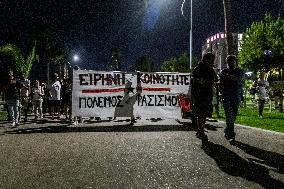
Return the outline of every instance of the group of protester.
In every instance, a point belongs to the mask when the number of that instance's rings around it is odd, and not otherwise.
[[[210,117],[212,115],[213,107],[212,103],[213,97],[213,90],[214,84],[218,83],[218,77],[214,70],[214,61],[215,57],[212,53],[208,53],[203,56],[202,61],[198,65],[193,71],[192,76],[192,86],[191,91],[193,103],[193,123],[197,126],[197,131],[196,136],[206,142],[208,139],[204,131],[206,117]],[[237,60],[235,56],[229,55],[226,60],[229,68],[224,69],[220,75],[220,80],[219,89],[222,95],[224,108],[226,119],[225,138],[231,142],[235,140],[234,124],[242,97],[242,87],[244,72],[243,70],[237,67]]]
[[[34,116],[34,120],[38,120],[43,119],[45,113],[49,112],[51,116],[51,119],[56,119],[55,115],[58,115],[59,119],[62,113],[66,114],[66,119],[71,119],[71,96],[72,92],[71,87],[71,81],[68,79],[64,80],[60,80],[57,73],[55,73],[50,84],[40,83],[40,80],[35,80],[33,84],[31,85],[29,80],[23,80],[17,79],[11,70],[9,76],[7,84],[4,88],[3,93],[4,99],[6,102],[8,114],[8,118],[12,123],[12,127],[17,127],[23,116],[24,122],[28,122],[28,112],[31,111]]]
[[[204,130],[206,118],[212,116],[213,107],[212,102],[216,101],[216,98],[214,101],[214,89],[221,92],[222,102],[224,108],[226,119],[225,138],[230,141],[234,141],[235,139],[234,123],[237,115],[239,106],[243,97],[243,85],[244,71],[237,66],[237,60],[235,56],[229,55],[226,60],[228,67],[221,72],[218,77],[214,70],[214,62],[215,56],[211,53],[206,53],[192,73],[192,78],[191,91],[193,106],[192,117],[193,123],[197,128],[196,136],[204,141],[208,140]],[[57,73],[54,74],[51,82],[47,84],[35,80],[33,85],[31,87],[29,80],[20,81],[15,78],[12,71],[9,75],[9,81],[4,91],[4,95],[7,106],[9,117],[12,122],[12,126],[18,126],[21,116],[22,111],[24,114],[24,121],[27,121],[27,114],[32,106],[32,109],[35,120],[42,119],[44,114],[49,112],[51,116],[51,119],[55,119],[56,113],[59,118],[61,114],[65,114],[66,118],[71,121],[71,102],[72,94],[71,79],[60,80]],[[265,74],[261,74],[256,84],[259,88],[260,93],[259,104],[259,116],[262,117],[262,114],[266,96],[266,91],[265,90],[269,83],[264,78]],[[218,97],[217,101],[221,101]],[[218,108],[214,102],[216,108]]]
[[[225,138],[231,142],[235,140],[234,122],[235,122],[239,107],[244,98],[243,93],[244,70],[238,68],[237,59],[234,55],[229,55],[226,60],[228,67],[221,72],[218,77],[214,70],[214,62],[215,56],[211,53],[207,53],[203,56],[202,60],[194,70],[192,74],[192,86],[191,90],[193,105],[193,123],[197,128],[196,136],[204,141],[209,140],[204,132],[204,128],[206,120],[206,117],[212,117],[213,107],[214,107],[218,117],[219,115],[219,105],[221,101],[224,108],[226,119],[226,127],[224,130]],[[263,114],[264,105],[269,97],[267,90],[269,84],[265,77],[265,73],[263,71],[257,80],[253,83],[256,90],[255,94],[256,94],[258,101],[258,109],[259,117],[262,118]],[[217,94],[221,92],[221,95]]]

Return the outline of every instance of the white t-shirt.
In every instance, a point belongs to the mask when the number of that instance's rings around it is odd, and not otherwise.
[[[265,100],[269,98],[268,94],[267,93],[267,88],[269,85],[268,81],[266,80],[264,80],[258,79],[257,84],[257,95],[258,99],[260,99]]]
[[[49,100],[61,100],[61,85],[59,81],[55,81],[55,82],[51,84],[49,88],[50,92],[50,95]]]
[[[33,96],[33,100],[42,100],[43,92],[43,90],[41,86],[37,87],[33,87],[32,90]]]
[[[28,98],[29,97],[29,93],[30,81],[26,79],[23,83],[23,85],[26,87],[21,88],[21,96],[24,98]]]

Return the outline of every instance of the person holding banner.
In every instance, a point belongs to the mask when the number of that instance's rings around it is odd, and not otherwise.
[[[196,137],[202,139],[203,142],[206,142],[208,139],[205,133],[204,134],[204,130],[206,119],[206,117],[209,117],[212,113],[212,105],[213,89],[213,85],[216,80],[217,80],[217,76],[213,68],[215,56],[211,53],[206,53],[203,57],[201,62],[199,62],[198,66],[193,70],[192,77],[193,75],[192,82],[192,89],[193,113],[193,119],[197,127],[197,130]]]
[[[136,121],[135,122],[134,111],[134,103],[135,105],[137,95],[140,95],[142,91],[141,85],[139,83],[136,88],[136,92],[134,92],[134,88],[131,86],[133,85],[132,81],[130,81],[128,80],[125,85],[124,95],[120,105],[115,108],[114,117],[115,120],[118,117],[130,117],[130,121],[131,121],[130,125],[133,125]]]

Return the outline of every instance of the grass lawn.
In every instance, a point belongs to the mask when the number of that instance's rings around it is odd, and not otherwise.
[[[6,121],[7,117],[7,112],[5,111],[0,111],[0,121]]]
[[[271,113],[270,114],[268,105],[266,105],[266,106],[263,113],[264,117],[259,119],[258,114],[258,108],[253,106],[252,104],[248,104],[246,108],[242,107],[239,110],[239,114],[237,117],[236,123],[243,125],[265,129],[284,133],[284,113],[281,113],[277,110],[273,110],[273,108]],[[225,116],[223,108],[220,112],[221,116],[225,117]],[[225,119],[220,119],[223,120]]]

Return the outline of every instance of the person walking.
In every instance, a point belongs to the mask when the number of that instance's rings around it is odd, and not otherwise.
[[[16,79],[13,75],[9,75],[9,80],[7,88],[5,90],[5,99],[9,113],[10,117],[10,119],[12,122],[12,127],[18,126],[19,124],[19,113],[20,97],[20,93],[21,85]]]
[[[197,130],[196,137],[202,139],[202,141],[206,141],[208,140],[207,136],[204,132],[205,123],[206,121],[206,117],[210,117],[212,114],[212,105],[213,89],[213,85],[216,80],[217,80],[217,76],[213,68],[215,56],[211,53],[206,53],[203,57],[201,62],[199,62],[198,66],[193,70],[192,77],[192,86],[191,90],[193,105],[193,123],[196,124]]]
[[[239,106],[242,98],[242,84],[243,84],[242,80],[244,76],[244,71],[241,69],[237,67],[237,60],[235,56],[231,55],[229,55],[226,60],[228,67],[221,72],[220,77],[220,89],[222,94],[223,100],[223,106],[225,111],[226,121],[226,127],[224,131],[225,135],[225,138],[230,141],[230,143],[235,141],[234,123],[237,115]]]
[[[51,114],[51,118],[53,121],[56,111],[59,115],[59,119],[60,117],[60,111],[61,93],[61,84],[59,80],[58,74],[56,72],[53,77],[52,83],[50,84],[48,88],[49,90],[49,101]]]
[[[72,118],[71,113],[72,97],[72,79],[70,78],[66,79],[65,79],[62,85],[62,104],[61,104],[63,108],[63,113],[64,113],[66,117],[66,121],[67,120],[71,121]]]
[[[258,102],[258,109],[259,114],[258,114],[261,119],[263,116],[263,111],[266,100],[267,101],[269,97],[267,91],[268,86],[269,88],[269,83],[265,78],[265,74],[266,73],[262,72],[256,83],[257,87],[256,88],[257,93],[256,91]]]
[[[44,93],[42,106],[43,112],[43,116],[44,118],[44,114],[48,112],[49,112],[48,102],[49,100],[49,93],[46,83],[42,82],[44,83],[41,83],[41,87]]]
[[[43,117],[42,106],[44,93],[43,89],[40,85],[39,80],[37,80],[36,79],[35,84],[32,89],[32,103],[34,107],[33,109],[34,111],[35,120],[39,119],[38,118],[42,119]]]
[[[20,91],[21,96],[21,100],[20,105],[21,103],[21,109],[19,111],[20,112],[19,119],[21,118],[21,110],[22,108],[24,115],[24,122],[27,122],[29,108],[30,100],[30,80],[26,79],[22,82],[23,85]]]

